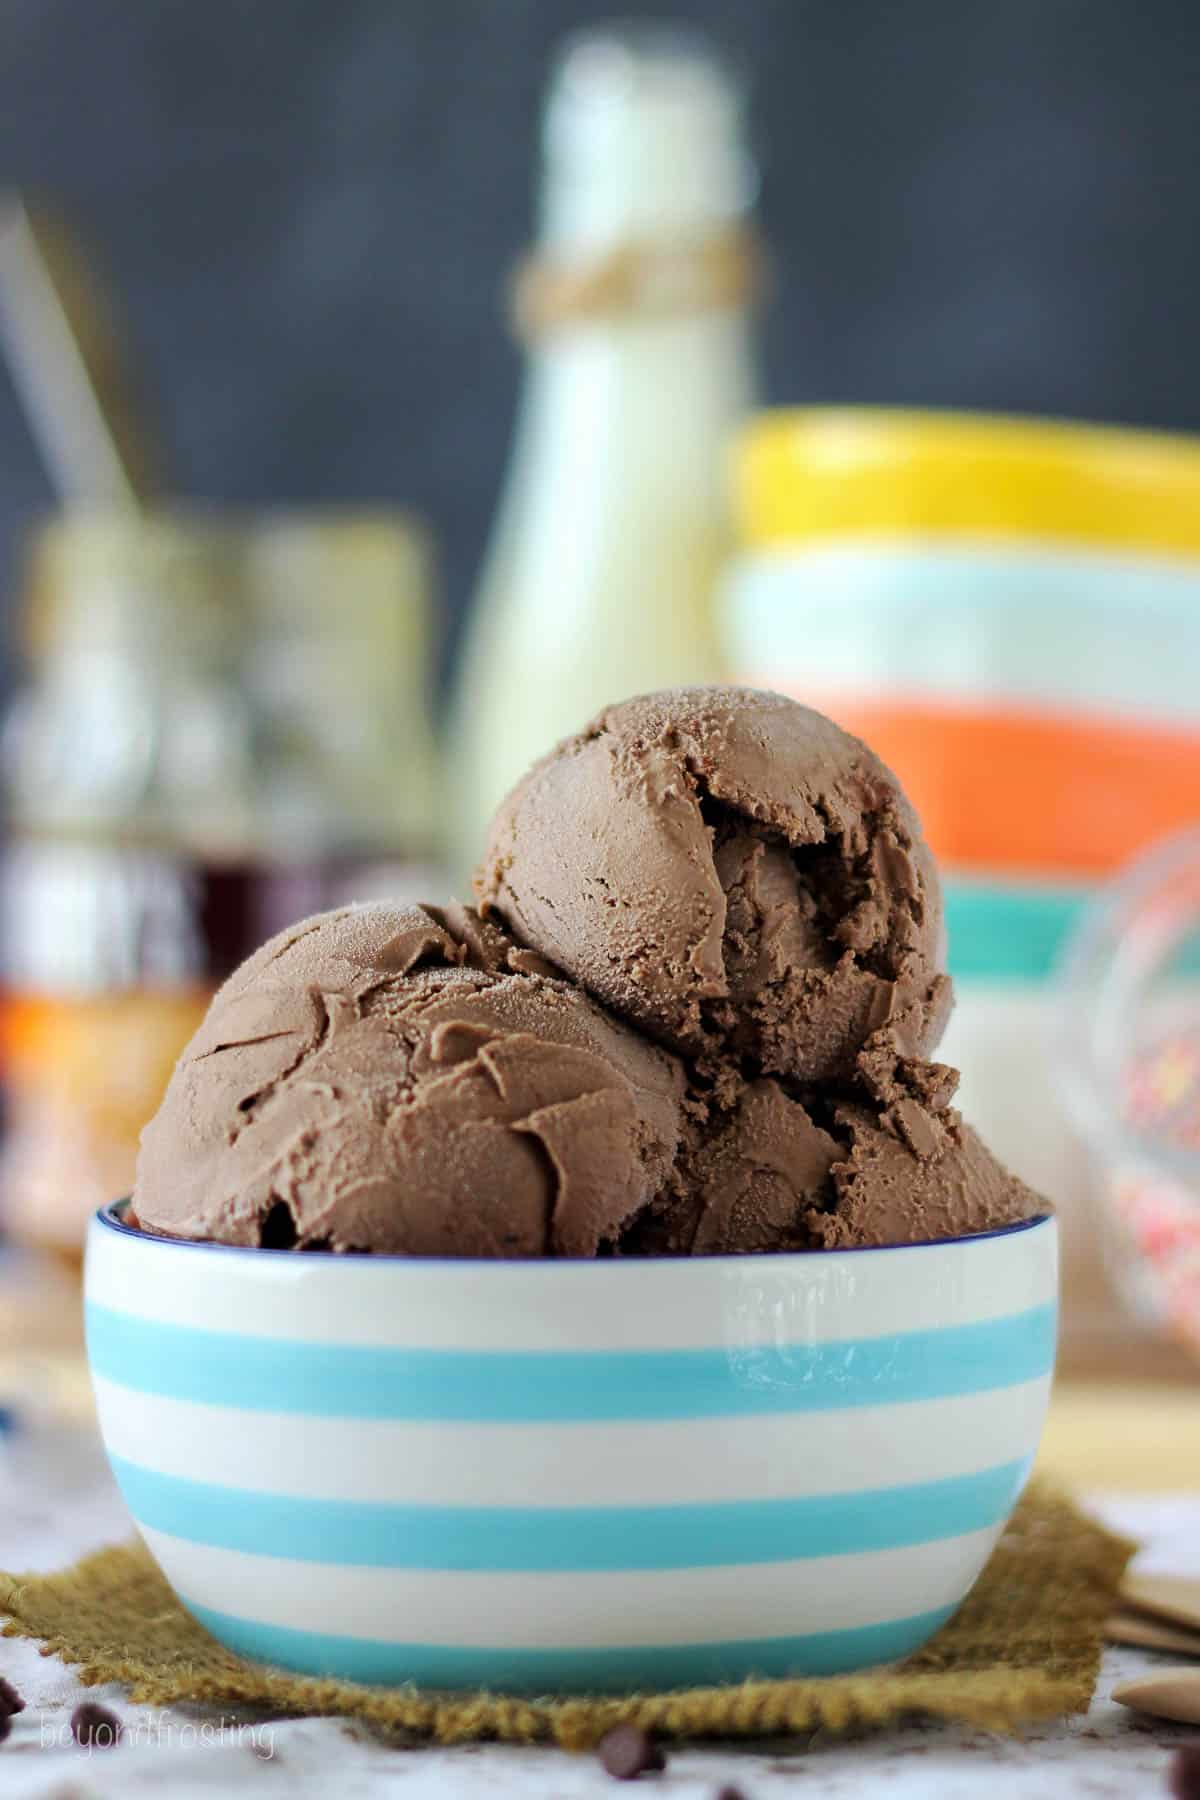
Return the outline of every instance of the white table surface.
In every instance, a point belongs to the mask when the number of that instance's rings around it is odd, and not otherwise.
[[[668,1771],[630,1786],[613,1783],[592,1756],[501,1746],[393,1749],[346,1721],[314,1719],[223,1725],[205,1708],[133,1708],[118,1687],[83,1690],[62,1662],[41,1657],[33,1643],[0,1639],[0,1667],[29,1703],[0,1749],[0,1800],[98,1800],[110,1796],[317,1795],[346,1800],[393,1793],[419,1800],[573,1800],[635,1792],[675,1800],[712,1800],[729,1783],[750,1800],[809,1793],[823,1800],[989,1799],[1032,1800],[1070,1795],[1121,1800],[1166,1793],[1163,1773],[1173,1747],[1200,1739],[1199,1731],[1136,1718],[1107,1699],[1113,1682],[1166,1661],[1132,1650],[1110,1650],[1090,1714],[1006,1740],[977,1730],[930,1726],[841,1743],[824,1735],[744,1748],[696,1746],[670,1751]],[[57,1568],[85,1551],[129,1534],[129,1521],[92,1440],[80,1432],[45,1432],[0,1446],[0,1564],[10,1569]],[[1200,1497],[1096,1501],[1104,1518],[1146,1542],[1141,1566],[1200,1573]],[[121,1716],[126,1739],[117,1750],[81,1751],[70,1739],[68,1721],[73,1707],[84,1697],[106,1704]]]

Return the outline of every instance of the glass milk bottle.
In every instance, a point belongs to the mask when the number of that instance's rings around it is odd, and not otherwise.
[[[759,265],[748,219],[756,178],[743,139],[740,89],[701,38],[661,28],[591,32],[568,46],[552,82],[545,117],[541,244],[514,284],[514,313],[530,354],[511,463],[470,624],[453,718],[455,864],[464,876],[480,858],[491,808],[530,762],[605,703],[658,686],[714,680],[721,672],[711,614],[712,583],[727,546],[723,472],[727,438],[754,398],[750,314]]]

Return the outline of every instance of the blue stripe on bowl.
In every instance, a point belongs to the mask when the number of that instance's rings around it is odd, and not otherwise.
[[[950,1327],[814,1344],[797,1343],[654,1352],[466,1351],[375,1348],[290,1340],[172,1325],[92,1304],[86,1310],[89,1359],[95,1373],[136,1391],[245,1410],[354,1419],[517,1422],[658,1419],[821,1411],[950,1397],[1015,1385],[1050,1373],[1055,1351],[1056,1309],[1051,1302],[992,1320]]]
[[[412,1681],[429,1688],[486,1689],[532,1694],[558,1691],[618,1693],[740,1681],[752,1676],[827,1675],[897,1660],[918,1648],[955,1613],[955,1606],[859,1628],[782,1638],[668,1646],[556,1650],[438,1646],[323,1634],[276,1626],[207,1608],[179,1595],[193,1616],[224,1644],[247,1657],[286,1668],[371,1683],[395,1684]]]
[[[1031,1459],[1021,1459],[969,1474],[925,1483],[799,1498],[627,1507],[538,1508],[429,1506],[319,1500],[210,1484],[159,1473],[117,1457],[109,1457],[123,1496],[138,1524],[178,1538],[228,1550],[327,1564],[473,1572],[579,1572],[670,1569],[768,1563],[905,1547],[988,1528],[1007,1516],[1028,1474]]]
[[[1065,942],[1084,911],[1088,898],[1087,890],[1043,884],[1013,885],[976,883],[952,878],[944,882],[944,910],[948,939],[950,972],[958,981],[1043,982],[1052,974]]]
[[[948,937],[948,970],[956,980],[1040,985],[1054,976],[1067,942],[1093,903],[1098,888],[1058,886],[1048,883],[990,883],[953,877],[944,881],[944,913]],[[1195,936],[1180,946],[1170,969],[1175,979],[1200,976],[1200,941]]]

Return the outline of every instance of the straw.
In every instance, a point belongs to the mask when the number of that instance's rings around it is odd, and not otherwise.
[[[147,494],[146,462],[134,421],[115,336],[98,304],[94,281],[67,237],[42,214],[32,212],[19,194],[0,197],[0,344],[51,482],[64,505],[138,512]]]

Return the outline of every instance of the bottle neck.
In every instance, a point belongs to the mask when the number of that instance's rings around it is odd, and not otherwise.
[[[752,204],[756,175],[743,141],[743,97],[740,85],[704,38],[684,30],[634,26],[602,29],[575,41],[562,60],[549,93],[543,130],[544,168],[539,221],[541,247],[547,254],[591,256],[624,245],[697,240],[744,217]]]
[[[738,357],[746,313],[760,285],[761,257],[749,214],[756,182],[741,134],[740,97],[719,66],[690,52],[664,60],[658,38],[649,60],[637,61],[634,42],[603,39],[567,65],[549,104],[538,247],[519,272],[513,293],[515,327],[525,340],[557,361],[576,343],[584,355],[604,340],[637,356],[640,347],[687,359],[698,341],[719,357],[723,343]]]
[[[601,169],[579,171],[547,170],[540,211],[538,242],[540,250],[560,261],[587,260],[629,245],[696,244],[720,236],[747,219],[746,177],[738,175],[735,183],[727,173],[723,183],[724,193],[698,193],[690,182],[677,194],[656,193],[652,184],[645,194],[627,186],[622,173]],[[736,169],[744,159],[739,145],[723,144],[719,161]]]

